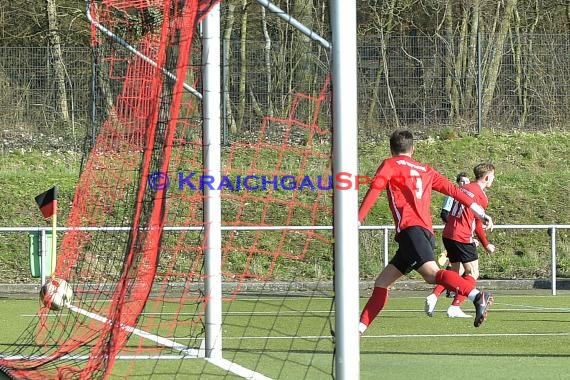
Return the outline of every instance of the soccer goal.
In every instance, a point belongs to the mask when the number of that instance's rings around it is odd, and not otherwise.
[[[55,275],[71,285],[74,297],[59,311],[43,306],[17,341],[0,355],[0,370],[10,377],[36,379],[153,378],[337,378],[350,379],[359,377],[357,187],[349,185],[356,174],[356,1],[329,1],[330,41],[272,2],[257,0],[257,20],[261,25],[257,44],[234,36],[235,3],[208,0],[103,0],[87,2],[87,17],[91,23],[94,67],[93,82],[97,131],[87,152],[58,255]],[[247,26],[248,10],[241,9],[241,33]],[[343,173],[343,186],[338,186],[337,174]]]

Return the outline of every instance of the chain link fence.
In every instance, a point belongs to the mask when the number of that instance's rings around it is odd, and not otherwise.
[[[484,129],[499,131],[568,131],[570,127],[570,42],[566,35],[539,35],[507,36],[501,52],[496,51],[496,41],[481,34],[475,43],[466,43],[462,39],[448,40],[440,36],[361,36],[358,51],[359,126],[362,133],[390,133],[396,127],[408,128],[425,135],[443,131],[477,133]],[[0,153],[16,149],[79,150],[92,139],[100,120],[105,117],[105,108],[101,103],[101,89],[91,74],[98,65],[89,47],[63,47],[67,91],[71,120],[63,122],[59,115],[55,78],[49,47],[0,47]],[[282,116],[289,108],[289,101],[294,93],[300,91],[309,93],[320,85],[330,66],[330,53],[324,48],[308,41],[299,54],[299,45],[275,41],[268,50],[265,41],[246,41],[232,40],[223,43],[225,53],[223,74],[224,105],[224,141],[245,138],[251,133],[256,134],[264,115]]]
[[[65,64],[67,93],[71,118],[69,122],[62,122],[58,107],[54,72],[48,48],[42,47],[0,47],[0,153],[12,150],[35,148],[45,150],[61,149],[70,150],[80,150],[87,130],[90,126],[91,98],[91,50],[87,48],[63,48],[63,55]]]
[[[429,133],[430,129],[446,127],[472,132],[480,132],[482,128],[504,131],[537,131],[568,130],[570,125],[567,119],[570,112],[570,45],[567,35],[536,35],[508,36],[502,46],[502,52],[497,50],[497,41],[482,33],[471,44],[459,39],[447,40],[439,36],[397,36],[369,38],[360,43],[359,58],[360,123],[362,128],[389,125],[418,129]]]

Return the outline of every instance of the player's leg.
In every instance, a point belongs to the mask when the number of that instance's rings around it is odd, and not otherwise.
[[[384,268],[375,281],[374,288],[372,294],[368,300],[361,313],[360,319],[359,330],[360,334],[364,333],[364,332],[381,311],[384,307],[387,301],[389,293],[389,289],[397,280],[403,276],[403,273],[399,270],[391,263]]]
[[[375,282],[375,286],[372,294],[361,314],[359,329],[361,335],[381,311],[386,304],[389,293],[389,288],[400,278],[412,270],[412,264],[418,262],[421,258],[417,255],[415,243],[418,239],[411,236],[416,234],[425,235],[424,231],[416,231],[417,227],[412,227],[401,231],[397,234],[398,250],[390,261],[377,278]],[[433,258],[433,250],[432,252],[432,260]]]
[[[451,264],[448,259],[446,250],[443,250],[440,254],[437,260],[438,265],[443,268],[450,269],[452,268]],[[442,285],[436,285],[432,291],[432,295],[433,293],[438,298],[445,289]],[[449,292],[450,291],[448,291],[447,296]]]
[[[431,294],[426,297],[424,307],[425,312],[429,317],[433,317],[438,299],[439,295],[446,289],[443,285],[437,284],[433,290]],[[448,248],[449,242],[444,237],[443,242],[445,248],[444,253],[445,251],[446,264],[445,269],[459,271],[459,266],[456,259],[453,265],[449,253]],[[448,289],[447,290],[446,296],[449,297],[452,290]],[[442,264],[438,259],[438,264],[442,267],[444,266]]]
[[[424,308],[425,312],[429,317],[433,317],[438,299],[439,295],[446,289],[442,284],[437,284],[432,293],[426,297],[425,302]],[[448,270],[452,270],[459,273],[463,270],[461,263],[457,262],[450,262],[448,268],[447,266]],[[447,289],[447,294],[453,292],[456,297],[455,291]]]
[[[432,232],[424,228],[417,226],[413,226],[401,231],[398,235],[399,250],[406,253],[407,262],[410,266],[406,271],[402,270],[402,274],[413,269],[417,271],[421,274],[425,281],[432,284],[436,284],[435,275],[440,269],[438,265],[435,261],[435,256],[434,252],[435,246],[435,240]],[[437,299],[437,295],[431,295],[426,298],[425,311],[428,316],[433,316]]]
[[[450,269],[455,271],[459,273],[461,275],[463,275],[464,271],[463,265],[460,262],[458,268],[453,268],[453,267],[450,262],[449,268],[445,268],[447,269]],[[454,291],[446,290],[446,298],[453,298],[457,295],[456,294]]]
[[[435,246],[435,240],[432,232],[419,226],[413,226],[402,231],[398,234],[399,252],[405,252],[407,261],[400,266],[402,273],[407,273],[412,269],[418,271],[428,283],[435,284],[435,274],[439,269],[438,264],[436,264],[434,252]],[[430,302],[426,302],[425,311],[428,316],[433,316],[433,312],[437,301],[437,296],[432,294],[427,298]]]
[[[471,282],[474,287],[479,276],[479,272],[478,259],[473,261],[464,263],[463,264],[465,270],[462,276],[465,279]],[[452,305],[460,306],[466,297],[461,295],[457,295],[454,299]]]
[[[457,273],[453,271],[445,270],[439,270],[436,274],[436,283],[444,285],[447,289],[455,289],[456,292],[461,295],[467,296],[468,299],[473,301],[475,308],[475,315],[474,326],[479,327],[486,319],[489,308],[493,302],[493,298],[491,294],[487,292],[482,292],[475,288],[473,284],[466,280]]]
[[[461,263],[468,261],[466,255],[464,255],[464,249],[462,244],[450,239],[444,237],[442,240],[447,252],[448,257],[453,269],[452,271],[446,270],[437,273],[441,277],[435,281],[450,290],[454,291],[458,294],[465,296],[475,287],[474,284],[467,282],[463,279],[459,273],[462,267]],[[461,290],[457,291],[457,285],[462,285]]]
[[[474,303],[475,309],[475,315],[474,326],[478,328],[486,319],[488,310],[493,301],[492,295],[487,292],[481,292],[475,287],[475,283],[468,279],[463,278],[456,272],[448,270],[439,270],[435,276],[435,282],[442,285],[451,290],[455,290],[457,294],[468,297]],[[444,238],[444,242],[450,261],[455,262],[471,262],[474,258],[468,259],[461,254],[463,247],[454,242]],[[428,283],[430,279],[423,275]]]
[[[456,318],[468,318],[472,316],[464,313],[460,306],[466,298],[464,295],[457,294],[454,299],[451,305],[448,309],[447,313],[449,317]],[[468,281],[475,287],[477,279],[479,275],[478,264],[478,260],[474,260],[474,261],[463,263],[465,270],[464,274],[461,276]]]
[[[462,277],[474,287],[475,287],[478,276],[478,259],[476,245],[472,243],[464,243],[449,239],[447,239],[446,243],[452,253],[453,261],[457,261],[462,263],[464,270]],[[448,308],[447,313],[449,317],[459,317],[466,318],[471,317],[461,310],[460,306],[465,299],[465,295],[456,294],[451,306]]]

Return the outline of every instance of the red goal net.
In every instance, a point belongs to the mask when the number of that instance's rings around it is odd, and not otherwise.
[[[332,237],[330,230],[313,228],[332,224],[332,184],[330,158],[329,88],[325,72],[310,92],[288,95],[284,112],[263,117],[258,126],[222,148],[222,194],[223,360],[204,359],[205,311],[210,298],[204,291],[206,239],[204,231],[204,186],[211,186],[203,162],[201,87],[201,46],[198,23],[216,1],[107,0],[90,4],[92,40],[97,66],[96,76],[100,126],[94,144],[86,154],[65,233],[59,247],[56,275],[68,281],[75,293],[69,306],[58,312],[42,307],[18,341],[2,354],[0,365],[4,373],[16,378],[45,379],[134,378],[224,376],[302,378],[330,375],[333,358],[333,340],[331,331]]]

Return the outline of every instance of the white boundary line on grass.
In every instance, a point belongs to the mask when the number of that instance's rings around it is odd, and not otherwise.
[[[189,348],[186,346],[166,338],[161,337],[133,327],[125,325],[121,325],[121,329],[146,339],[150,340],[163,346],[171,348],[176,350],[191,357],[204,357],[203,353],[198,350]],[[69,310],[81,314],[105,324],[112,323],[107,318],[72,305],[68,305]]]
[[[472,334],[468,333],[462,334],[404,334],[382,335],[363,335],[362,338],[380,338],[384,339],[395,338],[395,339],[402,338],[411,338],[448,337],[452,338],[461,337],[500,337],[545,336],[570,336],[570,333],[566,332],[553,332],[551,333],[484,333]],[[281,340],[290,339],[294,340],[299,339],[307,340],[312,339],[316,340],[327,339],[331,339],[330,334],[325,336],[275,336],[241,337],[224,337],[224,340]]]
[[[203,350],[190,349],[186,346],[166,338],[161,337],[130,326],[121,325],[121,328],[127,331],[146,339],[153,341],[157,343],[174,349],[186,354],[192,358],[203,358],[210,363],[241,377],[253,380],[264,380],[269,378],[259,373],[255,372],[223,358],[205,358],[205,354]],[[72,305],[68,305],[69,309],[80,314],[84,315],[104,323],[109,323],[110,321],[106,318],[97,314],[90,312]]]
[[[220,358],[206,358],[206,361],[221,368],[233,373],[244,378],[252,380],[269,380],[271,379],[257,372],[248,369],[226,359]]]
[[[385,335],[381,335],[369,336],[363,335],[362,338],[384,338],[382,339],[391,338],[413,338],[448,337],[452,338],[461,337],[513,337],[536,336],[554,336],[559,337],[570,336],[570,333],[566,332],[553,332],[551,333],[486,333],[472,334],[468,333],[460,334],[405,334]]]
[[[189,348],[186,346],[166,338],[155,335],[131,326],[121,325],[121,329],[164,346],[179,351],[185,355],[118,355],[116,359],[132,360],[139,359],[190,359],[203,358],[210,363],[243,378],[253,380],[270,380],[268,377],[223,358],[206,358],[203,349],[198,350]],[[68,309],[76,313],[81,314],[105,324],[112,322],[105,317],[69,304]],[[7,360],[36,359],[45,359],[50,357],[49,355],[41,356],[24,356],[20,355],[10,356],[0,356],[0,358]],[[77,356],[63,355],[60,359],[88,360],[88,355]]]
[[[118,355],[114,358],[117,360],[170,360],[193,359],[197,358],[186,355]],[[53,358],[53,356],[47,355],[29,355],[31,356],[20,355],[4,356],[0,355],[0,359],[11,360],[41,360],[46,359]],[[87,360],[91,357],[88,355],[65,355],[57,358],[59,360]]]
[[[204,358],[208,362],[243,378],[251,380],[269,380],[271,379],[252,370],[243,367],[226,359],[220,358]],[[162,360],[167,359],[171,360],[192,359],[197,359],[186,355],[119,355],[114,359],[121,360]],[[0,358],[6,360],[23,360],[21,359],[34,360],[49,359],[50,355],[38,355],[26,356],[22,355],[6,356],[0,355]],[[88,355],[65,355],[57,359],[59,360],[88,360],[90,356]]]
[[[326,316],[335,314],[334,310],[303,310],[293,311],[227,311],[223,314],[228,316],[237,315],[249,315],[272,316],[289,316],[302,314],[314,317],[323,315]],[[526,305],[499,303],[495,302],[494,305],[509,306],[511,307],[493,307],[492,312],[507,312],[511,311],[520,312],[533,312],[537,313],[542,312],[546,313],[551,312],[566,312],[570,313],[570,307],[547,307]],[[424,313],[424,309],[384,309],[381,313]],[[141,313],[141,316],[163,316],[176,315],[180,316],[191,315],[195,315],[195,313],[170,313],[153,312],[149,313]],[[37,317],[37,314],[22,314],[19,316],[26,318],[32,318]],[[50,316],[56,317],[56,315],[48,314],[48,318]],[[67,316],[63,313],[58,316]]]

